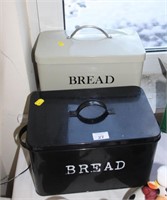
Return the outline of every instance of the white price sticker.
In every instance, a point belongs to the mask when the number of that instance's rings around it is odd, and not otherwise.
[[[106,132],[102,132],[92,133],[93,139],[94,140],[102,140],[109,139],[109,134],[106,130]]]

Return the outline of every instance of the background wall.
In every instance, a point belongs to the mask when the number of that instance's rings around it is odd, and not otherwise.
[[[0,56],[0,179],[4,178],[6,175],[11,174],[11,169],[14,164],[14,160],[16,152],[18,146],[15,141],[14,137],[20,124],[26,101],[27,97],[31,91],[36,90],[36,85],[33,66],[31,59],[32,44],[31,44],[27,13],[26,7],[26,3],[23,1],[12,0],[12,1],[1,0],[0,3]],[[2,189],[1,194],[5,193]]]
[[[34,67],[32,61],[32,50],[38,36],[39,32],[45,28],[48,29],[46,25],[51,23],[51,27],[55,29],[58,28],[58,29],[62,28],[63,21],[62,14],[59,20],[56,14],[61,15],[57,12],[55,12],[56,9],[62,12],[61,4],[57,2],[60,0],[52,0],[48,1],[38,0],[33,0],[29,1],[23,0],[1,0],[0,3],[0,180],[7,180],[8,176],[13,178],[16,162],[18,145],[15,140],[15,136],[19,129],[23,117],[24,120],[23,112],[26,116],[25,106],[27,98],[31,91],[36,90],[36,82],[34,72]],[[6,187],[2,186],[0,189],[0,196],[5,195]],[[10,196],[12,186],[9,185],[9,194]],[[50,9],[52,10],[51,15],[50,14]]]

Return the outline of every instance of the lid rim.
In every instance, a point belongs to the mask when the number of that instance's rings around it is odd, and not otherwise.
[[[156,136],[143,138],[137,139],[139,138],[134,139],[122,140],[108,141],[88,143],[78,144],[72,144],[56,146],[46,146],[42,147],[36,146],[36,147],[31,146],[28,142],[26,142],[29,148],[29,151],[36,152],[53,151],[58,151],[81,150],[89,150],[97,148],[109,148],[122,146],[126,146],[130,145],[131,146],[136,145],[134,146],[139,145],[151,143],[155,143],[159,141],[161,137],[161,132],[159,132]],[[67,148],[68,146],[68,150]]]

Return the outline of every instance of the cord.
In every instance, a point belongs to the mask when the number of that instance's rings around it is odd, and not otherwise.
[[[14,177],[10,179],[9,180],[4,182],[0,182],[0,185],[3,185],[8,183],[12,181],[17,178],[28,170],[31,166],[31,164],[29,164],[29,166],[24,170],[20,173]]]

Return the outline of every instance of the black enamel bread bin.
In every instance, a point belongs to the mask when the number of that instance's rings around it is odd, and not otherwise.
[[[31,95],[26,139],[25,143],[22,139],[25,128],[21,130],[19,135],[21,144],[29,150],[31,160],[33,180],[37,193],[41,195],[48,195],[72,193],[76,192],[95,191],[120,188],[141,186],[148,181],[158,141],[160,138],[160,130],[146,97],[142,89],[135,86],[133,87],[125,87],[90,89],[74,90],[56,91],[34,92]]]

